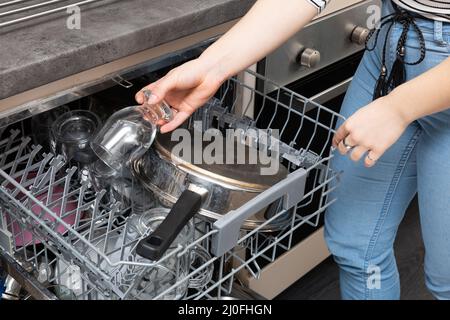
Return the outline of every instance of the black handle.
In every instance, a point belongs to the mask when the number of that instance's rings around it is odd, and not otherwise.
[[[167,216],[154,232],[144,239],[140,241],[136,249],[137,254],[145,258],[152,260],[159,260],[170,246],[177,236],[188,222],[198,211],[202,203],[202,196],[197,193],[190,190],[186,189],[181,195]]]

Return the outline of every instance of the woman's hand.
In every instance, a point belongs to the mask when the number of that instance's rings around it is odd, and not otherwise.
[[[219,64],[208,63],[205,59],[198,58],[173,69],[164,77],[142,89],[136,95],[136,101],[141,104],[145,101],[142,90],[149,89],[152,93],[149,103],[153,104],[159,102],[164,99],[174,110],[174,119],[168,123],[162,125],[161,130],[162,134],[173,130],[180,125],[198,108],[206,103],[215,93],[226,78],[226,76],[220,72],[220,68]]]
[[[358,161],[365,155],[364,163],[367,168],[373,166],[389,147],[395,143],[404,131],[411,121],[406,118],[392,102],[389,96],[387,96],[376,100],[368,105],[360,109],[345,121],[338,129],[333,139],[333,146],[337,148],[342,155],[350,153],[350,157],[354,162]]]
[[[163,99],[167,101],[177,112],[173,120],[161,127],[161,132],[168,132],[180,125],[199,107],[210,99],[223,82],[229,77],[238,73],[258,61],[277,48],[310,21],[318,12],[318,8],[308,1],[290,0],[284,0],[282,7],[279,0],[257,1],[246,15],[218,40],[206,49],[199,58],[182,65],[169,72],[165,77],[146,87],[155,94],[149,103],[157,103]],[[137,103],[143,103],[143,93],[139,92],[136,96]]]
[[[390,94],[373,102],[357,111],[338,129],[333,140],[333,146],[338,148],[341,153],[345,154],[351,151],[351,158],[357,162],[366,152],[365,166],[372,167],[376,162],[391,145],[395,143],[410,123],[425,116],[448,109],[450,104],[450,79],[448,75],[450,71],[450,57],[426,72],[394,89]]]

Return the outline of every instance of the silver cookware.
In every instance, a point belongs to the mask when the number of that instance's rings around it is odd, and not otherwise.
[[[21,286],[12,276],[8,275],[5,281],[4,287],[5,285],[4,291],[1,297],[2,299],[7,300],[19,300],[20,298],[20,293],[22,288]]]
[[[257,195],[286,177],[289,171],[280,164],[279,169],[274,175],[261,175],[262,163],[250,164],[227,163],[219,164],[193,164],[195,161],[186,161],[185,157],[177,157],[171,150],[179,143],[171,140],[171,134],[157,135],[153,148],[142,157],[132,163],[132,172],[139,181],[150,191],[154,194],[163,205],[172,207],[172,211],[158,229],[139,245],[136,251],[147,258],[154,260],[161,257],[166,247],[185,223],[197,212],[202,216],[211,220],[218,219],[230,211],[238,208]],[[273,208],[266,208],[244,222],[243,229],[251,230],[266,222]],[[278,230],[284,227],[289,220],[289,216],[284,216],[266,225],[263,229],[268,232]],[[223,156],[225,159],[227,148],[223,147]],[[195,150],[193,138],[191,149]],[[245,146],[245,152],[249,152],[249,147]],[[226,144],[226,138],[222,138]],[[204,148],[208,142],[204,142]],[[274,203],[275,208],[278,203]]]

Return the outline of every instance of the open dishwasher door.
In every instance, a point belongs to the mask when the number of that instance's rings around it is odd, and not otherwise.
[[[148,260],[136,254],[136,245],[152,231],[146,223],[140,228],[141,218],[161,207],[170,207],[171,203],[143,186],[138,178],[125,172],[118,179],[104,180],[93,174],[91,165],[68,159],[66,154],[56,155],[49,150],[32,141],[29,119],[13,124],[14,131],[4,131],[5,138],[1,140],[0,175],[1,179],[0,198],[3,236],[6,240],[1,242],[2,252],[30,270],[30,274],[47,290],[59,299],[95,300],[122,299],[216,299],[230,294],[243,272],[256,279],[261,277],[263,269],[296,246],[295,233],[309,225],[314,225],[326,208],[336,200],[328,195],[337,185],[338,174],[330,170],[329,161],[333,155],[330,146],[335,123],[341,116],[337,113],[283,87],[277,87],[282,95],[292,94],[290,101],[303,101],[307,113],[244,84],[238,76],[225,82],[211,101],[195,113],[186,126],[205,131],[212,130],[217,134],[239,129],[241,142],[248,147],[270,152],[271,160],[290,172],[286,177],[238,207],[213,219],[207,215],[197,214],[190,223],[192,232],[182,232],[182,239],[157,261]],[[66,105],[69,110],[81,108],[104,117],[101,101],[115,92],[122,92],[119,100],[134,99],[134,91],[118,86]],[[265,98],[260,114],[273,114],[284,119],[285,126],[278,127],[258,121],[258,115],[253,119],[235,112],[243,93],[257,104]],[[286,128],[302,123],[293,139],[285,140]],[[244,71],[259,81],[271,81],[252,71]],[[249,224],[249,217],[262,214],[263,220]],[[148,75],[132,81],[136,83],[148,81]],[[60,117],[72,111],[64,111]]]

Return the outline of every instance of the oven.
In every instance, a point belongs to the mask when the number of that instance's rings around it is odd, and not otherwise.
[[[281,47],[255,66],[226,81],[214,98],[191,118],[216,129],[237,128],[251,131],[279,129],[282,133],[279,139],[271,138],[280,151],[282,162],[290,172],[287,177],[238,208],[227,213],[216,221],[205,220],[200,217],[194,219],[196,239],[180,250],[202,249],[188,271],[163,292],[155,293],[152,298],[167,298],[184,287],[182,298],[199,299],[214,299],[244,297],[273,298],[328,256],[321,227],[324,210],[336,199],[328,199],[328,194],[338,175],[329,169],[329,145],[342,99],[361,58],[369,8],[380,1],[339,1]],[[46,132],[53,119],[68,110],[80,109],[99,114],[105,121],[107,114],[133,104],[136,90],[159,78],[172,68],[197,56],[235,22],[230,22],[193,35],[84,72],[0,101],[0,170],[0,262],[8,274],[13,297],[42,299],[70,298],[91,299],[131,299],[137,296],[135,284],[124,280],[142,275],[145,270],[162,266],[167,259],[180,256],[176,250],[163,261],[137,264],[126,259],[113,260],[117,254],[107,251],[109,235],[120,235],[134,206],[120,208],[119,202],[104,204],[105,192],[94,192],[81,167],[66,165],[59,155],[52,155]],[[248,219],[265,209],[263,221],[255,227],[243,227]],[[76,281],[77,292],[61,292],[61,281]],[[96,243],[92,236],[103,230],[105,237]],[[65,218],[61,218],[62,207],[69,210]],[[282,221],[282,227],[273,228],[273,223]],[[54,198],[53,191],[61,193],[60,198]],[[153,197],[144,189],[145,199]],[[245,142],[252,144],[252,135]],[[124,269],[128,278],[121,276]]]

